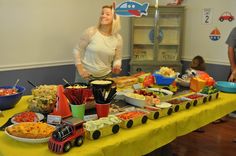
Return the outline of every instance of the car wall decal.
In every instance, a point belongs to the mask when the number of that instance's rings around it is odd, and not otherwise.
[[[230,13],[232,12],[226,11],[222,13],[218,19],[220,20],[218,21],[224,22],[225,21],[229,21],[230,22],[234,20],[234,16]]]

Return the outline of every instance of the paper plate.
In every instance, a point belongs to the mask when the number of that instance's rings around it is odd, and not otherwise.
[[[222,81],[217,81],[216,84],[216,88],[221,91],[224,92],[232,93],[236,93],[236,83],[232,82]]]

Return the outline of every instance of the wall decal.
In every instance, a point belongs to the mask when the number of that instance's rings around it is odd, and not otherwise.
[[[212,9],[210,8],[204,8],[202,11],[202,24],[211,24],[212,22]]]
[[[144,3],[142,4],[138,2],[132,1],[126,1],[120,4],[116,7],[115,12],[117,15],[129,17],[142,17],[140,16],[145,15],[149,14],[147,12],[149,5],[149,3]]]
[[[215,28],[210,34],[210,36],[209,36],[212,41],[216,41],[220,39],[221,35],[221,34],[218,28]]]
[[[230,12],[226,11],[227,12],[223,12],[219,18],[219,21],[224,22],[222,21],[228,20],[230,22],[234,20],[234,17]]]

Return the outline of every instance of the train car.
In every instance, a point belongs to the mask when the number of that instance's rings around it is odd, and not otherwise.
[[[52,152],[59,153],[63,153],[68,152],[71,148],[73,146],[80,146],[83,144],[85,133],[83,126],[84,121],[80,119],[73,118],[69,118],[62,121],[62,125],[54,131],[48,143],[48,147]]]

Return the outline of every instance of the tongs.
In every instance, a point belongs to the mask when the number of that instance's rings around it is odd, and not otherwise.
[[[37,88],[37,86],[31,82],[32,81],[27,80],[28,83],[34,87]]]

